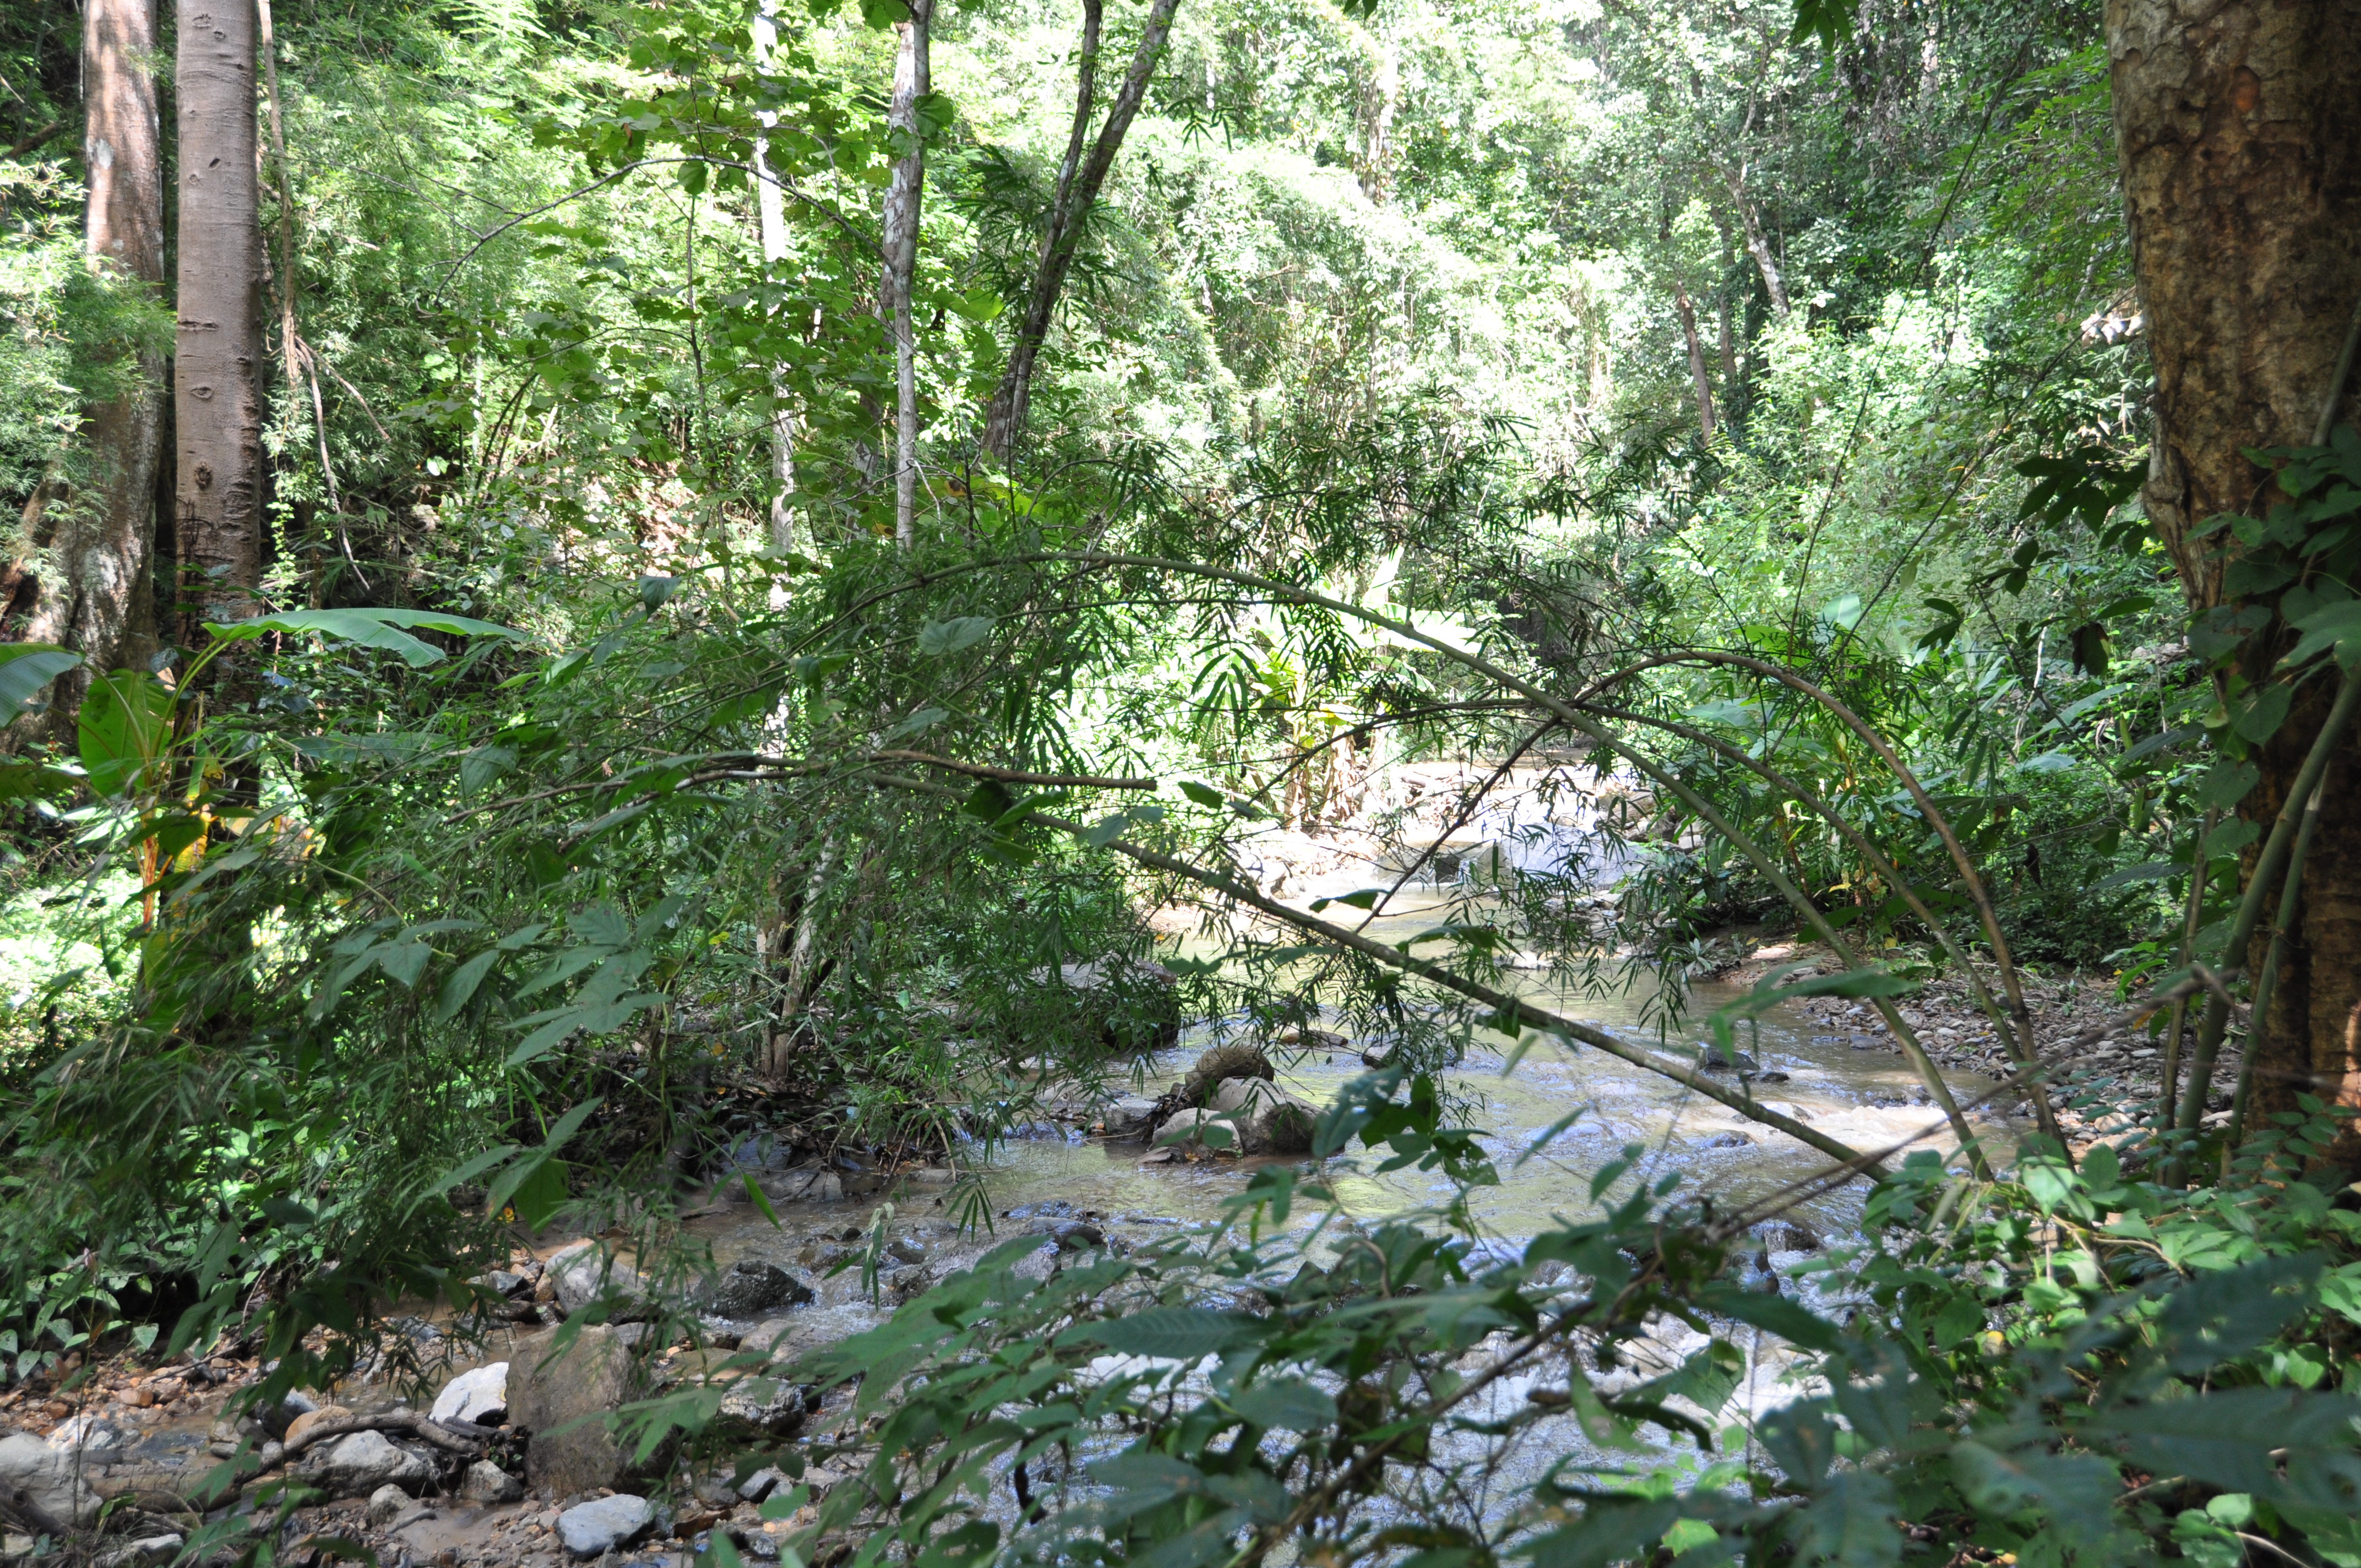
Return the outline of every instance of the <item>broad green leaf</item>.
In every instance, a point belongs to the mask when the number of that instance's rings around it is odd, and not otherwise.
[[[528,635],[516,629],[478,620],[437,612],[374,608],[294,611],[254,618],[232,623],[206,623],[206,630],[222,641],[251,640],[270,633],[313,633],[361,646],[395,652],[415,669],[444,659],[445,652],[398,629],[407,627],[460,636],[495,636],[522,641]]]
[[[2292,699],[2293,687],[2285,684],[2274,684],[2249,690],[2234,712],[2232,728],[2244,740],[2258,744],[2269,740],[2284,721]]]
[[[0,644],[0,723],[5,723],[24,710],[51,680],[83,663],[81,656],[45,643]]]
[[[596,1096],[572,1106],[551,1128],[543,1146],[551,1153],[555,1153],[565,1146],[603,1102],[603,1096]]]
[[[1218,791],[1201,783],[1184,780],[1179,781],[1177,786],[1182,795],[1193,804],[1217,809],[1224,805],[1224,797]]]
[[[1218,1353],[1248,1337],[1256,1327],[1250,1321],[1233,1315],[1196,1308],[1155,1308],[1120,1319],[1091,1323],[1074,1332],[1076,1337],[1099,1343],[1117,1354],[1192,1362]]]
[[[2214,764],[2201,778],[2196,791],[2197,804],[2203,808],[2216,811],[2226,810],[2244,798],[2259,780],[2259,769],[2251,763],[2224,761]]]
[[[432,948],[423,940],[410,940],[382,947],[376,950],[377,961],[382,971],[407,988],[412,988],[432,957]]]
[[[1336,1419],[1335,1402],[1327,1393],[1307,1383],[1290,1378],[1256,1384],[1232,1397],[1226,1403],[1242,1417],[1258,1428],[1310,1433],[1323,1430]]]
[[[978,642],[991,632],[995,622],[991,617],[966,617],[945,621],[928,623],[921,629],[917,640],[917,650],[921,655],[935,656],[955,652]]]
[[[501,955],[498,949],[488,949],[467,959],[447,978],[439,993],[434,1015],[436,1022],[447,1022],[466,1006]]]
[[[0,762],[0,801],[33,798],[59,799],[71,795],[82,781],[76,774],[38,763]]]
[[[1707,1310],[1776,1334],[1806,1349],[1831,1353],[1841,1347],[1841,1337],[1838,1327],[1783,1296],[1765,1295],[1743,1289],[1731,1281],[1713,1284],[1699,1291],[1698,1303]]]
[[[79,751],[92,791],[104,796],[121,796],[160,780],[162,762],[169,751],[176,698],[153,674],[120,669],[94,677],[79,714]]]

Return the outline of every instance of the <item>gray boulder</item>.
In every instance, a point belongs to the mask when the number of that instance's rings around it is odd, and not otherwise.
[[[383,1530],[410,1505],[412,1498],[401,1486],[390,1483],[379,1487],[369,1496],[364,1517],[372,1528]]]
[[[585,1244],[579,1250],[560,1254],[551,1261],[550,1271],[555,1280],[555,1299],[571,1314],[603,1298],[613,1298],[625,1302],[641,1300],[646,1291],[643,1280],[631,1266],[614,1259],[594,1245]]]
[[[283,1396],[276,1406],[255,1411],[264,1431],[271,1438],[283,1440],[295,1421],[302,1416],[315,1412],[322,1407],[302,1392],[291,1390]]]
[[[500,1425],[506,1420],[509,1363],[497,1361],[460,1374],[441,1390],[431,1408],[431,1418],[437,1421],[459,1420],[480,1425]]]
[[[792,1488],[793,1482],[776,1466],[764,1466],[747,1477],[736,1489],[736,1497],[749,1503],[759,1504],[781,1487]]]
[[[802,1425],[807,1411],[802,1390],[797,1385],[766,1377],[752,1376],[739,1379],[724,1394],[718,1409],[721,1417],[774,1437],[789,1436]]]
[[[489,1504],[514,1501],[522,1496],[523,1488],[522,1482],[488,1460],[477,1460],[468,1466],[462,1478],[459,1494],[464,1500]]]
[[[705,1310],[732,1319],[752,1317],[781,1305],[803,1305],[814,1299],[814,1290],[785,1269],[763,1259],[742,1258],[732,1265],[707,1288],[699,1303]]]
[[[394,1444],[380,1432],[366,1431],[347,1434],[329,1446],[318,1464],[316,1474],[324,1487],[339,1497],[368,1497],[390,1484],[414,1495],[433,1479],[434,1470],[428,1461]]]
[[[1244,1152],[1244,1131],[1235,1121],[1205,1108],[1186,1109],[1164,1120],[1157,1128],[1152,1141],[1159,1146],[1182,1148],[1200,1146],[1232,1153]]]
[[[1145,1131],[1152,1123],[1159,1102],[1142,1095],[1127,1094],[1107,1103],[1102,1110],[1102,1124],[1106,1134],[1115,1136],[1133,1135]]]
[[[838,1172],[816,1167],[807,1167],[762,1178],[758,1183],[766,1198],[774,1203],[800,1201],[826,1202],[840,1201],[845,1195],[845,1180]]]
[[[565,1548],[574,1558],[586,1560],[598,1557],[611,1550],[631,1544],[649,1530],[654,1519],[654,1507],[643,1497],[620,1493],[582,1504],[559,1514],[556,1530]]]
[[[84,1412],[61,1423],[49,1433],[45,1441],[51,1448],[69,1453],[79,1451],[86,1456],[93,1458],[124,1448],[128,1441],[122,1431],[92,1413]]]
[[[43,1519],[66,1527],[85,1528],[94,1521],[102,1501],[82,1475],[89,1464],[73,1451],[56,1448],[31,1433],[16,1433],[0,1442],[0,1501],[11,1505],[11,1511],[28,1517],[28,1522]]]
[[[1256,1109],[1246,1127],[1248,1147],[1255,1152],[1282,1155],[1309,1154],[1313,1148],[1320,1113],[1317,1109],[1302,1100],[1284,1095],[1265,1099]]]
[[[533,1434],[527,1451],[527,1481],[560,1497],[620,1486],[628,1474],[628,1454],[608,1430],[605,1418],[643,1391],[641,1372],[621,1332],[609,1326],[586,1328],[565,1352],[551,1360],[556,1331],[545,1331],[524,1341],[513,1354],[508,1382],[510,1425]]]

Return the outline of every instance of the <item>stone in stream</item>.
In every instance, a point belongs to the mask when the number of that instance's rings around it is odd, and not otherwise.
[[[469,1283],[488,1290],[506,1299],[518,1299],[533,1295],[534,1280],[523,1274],[504,1270],[494,1270],[472,1278]]]
[[[583,1242],[563,1250],[552,1257],[547,1267],[555,1281],[556,1301],[571,1314],[605,1297],[626,1302],[638,1301],[645,1292],[644,1283],[635,1269],[610,1255],[594,1243]]]
[[[1180,1111],[1159,1124],[1152,1140],[1161,1149],[1177,1149],[1198,1146],[1234,1154],[1243,1152],[1243,1131],[1234,1120],[1200,1107]]]
[[[1276,1078],[1273,1067],[1260,1046],[1247,1041],[1235,1041],[1212,1048],[1202,1054],[1177,1090],[1180,1102],[1193,1107],[1206,1105],[1224,1080],[1234,1079],[1258,1079],[1268,1082]]]
[[[320,1409],[318,1403],[300,1391],[289,1390],[274,1407],[255,1412],[268,1436],[284,1440],[292,1430],[293,1425],[300,1418]]]
[[[465,1471],[458,1494],[464,1500],[488,1504],[504,1503],[516,1500],[523,1495],[522,1482],[488,1460],[477,1460]]]
[[[93,1413],[86,1411],[61,1423],[47,1435],[45,1442],[52,1448],[70,1453],[78,1451],[93,1462],[105,1462],[101,1456],[125,1446],[127,1440],[123,1432]]]
[[[776,1265],[758,1258],[742,1258],[734,1263],[705,1289],[698,1304],[706,1310],[730,1319],[750,1318],[781,1305],[802,1305],[815,1299],[813,1288]]]
[[[1734,1069],[1741,1073],[1752,1074],[1760,1071],[1760,1063],[1746,1052],[1726,1052],[1717,1046],[1708,1044],[1701,1047],[1701,1065],[1708,1072],[1720,1072]]]
[[[388,1483],[369,1495],[364,1517],[372,1528],[383,1530],[410,1505],[411,1497],[400,1486]]]
[[[285,1441],[292,1444],[304,1441],[314,1428],[327,1421],[348,1418],[355,1413],[348,1409],[334,1403],[306,1410],[293,1419],[284,1431]]]
[[[1384,1069],[1391,1059],[1396,1047],[1391,1042],[1380,1042],[1365,1048],[1360,1054],[1360,1058],[1364,1066],[1374,1069]]]
[[[837,1172],[818,1167],[806,1167],[761,1179],[758,1184],[765,1196],[773,1202],[813,1201],[821,1202],[841,1201],[846,1191],[844,1178]]]
[[[719,1413],[723,1419],[773,1437],[787,1437],[801,1427],[808,1411],[801,1387],[768,1377],[749,1376],[731,1384],[719,1401]]]
[[[737,1486],[735,1493],[737,1497],[748,1503],[759,1504],[782,1486],[792,1488],[793,1482],[776,1466],[765,1466],[756,1471]]]
[[[1145,1132],[1152,1124],[1159,1103],[1157,1100],[1139,1095],[1126,1095],[1107,1103],[1102,1110],[1101,1124],[1108,1135],[1120,1137]]]
[[[527,1480],[561,1497],[620,1486],[629,1473],[629,1453],[608,1431],[605,1417],[642,1393],[643,1379],[623,1336],[613,1327],[595,1326],[586,1329],[564,1354],[543,1365],[552,1355],[556,1331],[544,1331],[522,1342],[512,1358],[508,1387],[510,1425],[533,1434],[527,1449]]]
[[[39,1515],[64,1528],[83,1528],[94,1522],[102,1499],[82,1477],[83,1462],[71,1451],[54,1448],[38,1436],[19,1432],[0,1441],[0,1499],[28,1503]]]
[[[599,1557],[611,1550],[631,1544],[648,1531],[654,1520],[654,1508],[645,1498],[629,1494],[620,1493],[567,1508],[557,1519],[557,1533],[566,1550],[575,1558],[585,1560]]]
[[[390,1484],[414,1494],[434,1478],[434,1468],[427,1460],[396,1445],[379,1431],[364,1431],[347,1434],[328,1446],[314,1470],[324,1488],[336,1497],[368,1497]]]
[[[480,1425],[499,1426],[506,1420],[509,1363],[495,1362],[461,1373],[441,1390],[430,1409],[431,1418],[437,1421],[457,1420]]]

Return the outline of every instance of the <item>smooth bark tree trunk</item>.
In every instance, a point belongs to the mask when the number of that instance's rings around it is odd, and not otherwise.
[[[258,306],[261,241],[258,222],[255,69],[258,28],[255,0],[178,0],[176,64],[179,167],[179,283],[175,373],[176,521],[180,569],[181,641],[192,648],[203,641],[202,621],[240,619],[255,612],[262,562],[260,363],[263,356]]]
[[[770,417],[771,474],[774,488],[769,512],[769,542],[777,551],[791,552],[801,548],[792,502],[795,486],[793,462],[796,419],[784,379],[774,369],[769,380],[773,406]],[[770,170],[767,131],[775,124],[775,114],[763,110],[752,143],[752,161],[756,184],[758,238],[766,270],[774,268],[787,257],[784,192]],[[778,0],[762,0],[752,27],[757,65],[767,69],[777,43],[776,14]]]
[[[1004,467],[1011,462],[1027,426],[1032,385],[1038,360],[1081,239],[1084,221],[1094,205],[1164,49],[1179,0],[1152,0],[1137,50],[1094,141],[1089,139],[1089,126],[1095,111],[1095,77],[1102,22],[1102,0],[1084,0],[1084,27],[1075,114],[1026,308],[1012,341],[1009,362],[987,409],[983,445]]]
[[[2268,476],[2243,450],[2311,443],[2361,290],[2361,11],[2353,5],[2250,0],[2110,0],[2106,18],[2120,165],[2157,380],[2150,476],[2142,493],[2147,512],[2178,568],[2193,612],[2234,602],[2225,566],[2191,534],[2221,512],[2263,514],[2275,498]],[[2361,781],[2361,740],[2348,735],[2326,774],[2323,812],[2305,865],[2301,903],[2270,1006],[2253,1042],[2255,1112],[2266,1117],[2310,1089],[2348,1104],[2361,1103],[2361,816],[2353,793]],[[2290,718],[2256,758],[2263,776],[2240,810],[2268,829],[2329,706],[2328,682],[2313,681],[2301,690]],[[2286,646],[2283,625],[2254,640],[2246,674],[2259,677]],[[2229,956],[2255,974],[2268,936],[2267,920],[2249,953]],[[2219,1109],[2227,1088],[2191,1083],[2190,1095]],[[2349,1163],[2361,1150],[2349,1133],[2341,1149]],[[2336,422],[2354,418],[2351,387]]]
[[[1724,170],[1725,179],[1741,220],[1745,247],[1763,280],[1775,316],[1783,321],[1790,313],[1790,303],[1781,269],[1763,226],[1759,206],[1747,192],[1743,166],[1734,166]]]
[[[914,543],[917,479],[918,408],[916,384],[913,296],[922,207],[925,163],[924,131],[919,119],[919,102],[930,93],[930,25],[933,0],[909,0],[909,18],[897,25],[898,49],[888,126],[908,137],[906,152],[895,164],[884,207],[883,237],[884,253],[882,297],[895,342],[897,396],[895,466],[896,541],[906,550]]]
[[[1698,420],[1703,439],[1709,443],[1716,433],[1716,418],[1707,354],[1698,328],[1693,303],[1684,286],[1676,284],[1675,293],[1676,311],[1684,332],[1697,404]]]
[[[140,352],[115,397],[84,410],[92,459],[91,486],[72,498],[50,537],[52,569],[43,575],[21,634],[25,641],[54,643],[83,654],[85,665],[60,677],[50,689],[49,729],[70,729],[92,673],[144,661],[153,634],[153,597],[148,579],[153,527],[153,497],[164,431],[164,367],[159,356]],[[89,174],[84,247],[90,266],[125,283],[161,291],[165,258],[159,109],[150,60],[157,43],[156,0],[86,0],[82,45],[85,163]]]

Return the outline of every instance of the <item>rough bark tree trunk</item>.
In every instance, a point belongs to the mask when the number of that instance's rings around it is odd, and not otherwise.
[[[895,342],[897,393],[895,455],[895,537],[904,550],[914,543],[917,478],[918,415],[915,367],[914,287],[923,197],[925,150],[918,104],[930,92],[930,25],[933,0],[910,0],[908,19],[897,25],[898,49],[888,126],[908,138],[906,151],[895,164],[884,205],[883,245],[884,255],[881,295]]]
[[[1716,433],[1716,419],[1707,355],[1699,332],[1693,303],[1684,286],[1676,284],[1675,291],[1676,311],[1685,334],[1688,358],[1697,400],[1698,417],[1702,437],[1709,443]]]
[[[2270,504],[2269,480],[2243,450],[2311,442],[2361,288],[2361,16],[2353,5],[2231,0],[2109,0],[2106,21],[2120,164],[2156,377],[2156,428],[2145,507],[2177,566],[2193,612],[2233,602],[2225,570],[2191,533],[2222,512],[2259,512]],[[2298,1092],[2313,1088],[2347,1104],[2361,1103],[2361,814],[2350,806],[2361,770],[2361,740],[2348,735],[2324,781],[2327,806],[2306,862],[2301,907],[2271,1005],[2254,1043],[2256,1112],[2289,1109]],[[2257,758],[2263,778],[2240,809],[2267,826],[2282,805],[2330,701],[2326,683],[2312,682],[2299,695],[2291,716]],[[2249,677],[2264,673],[2285,644],[2278,627],[2255,641]],[[2240,960],[2251,975],[2261,960],[2267,928]],[[2209,1086],[2191,1083],[2189,1093],[2204,1103]],[[2361,1154],[2348,1135],[2343,1153]]]
[[[49,729],[71,728],[91,674],[143,660],[154,630],[148,576],[153,522],[152,500],[164,427],[164,367],[159,356],[141,351],[116,396],[85,409],[85,426],[93,460],[92,485],[72,499],[51,540],[54,570],[43,576],[22,632],[23,640],[55,643],[84,655],[85,665],[60,677],[50,690]],[[86,0],[82,49],[85,164],[89,174],[84,250],[91,265],[127,282],[160,291],[165,261],[158,93],[148,62],[157,43],[156,0]]]
[[[1084,30],[1075,112],[1067,155],[1062,162],[1031,289],[1011,347],[1009,362],[988,406],[983,445],[1004,467],[1011,461],[1027,426],[1033,376],[1079,245],[1084,220],[1093,206],[1141,102],[1168,38],[1178,0],[1152,0],[1138,49],[1086,159],[1082,151],[1095,108],[1095,76],[1102,17],[1102,0],[1084,0]]]
[[[258,28],[254,0],[178,0],[176,63],[179,166],[179,283],[175,373],[176,498],[181,642],[193,648],[203,638],[200,621],[238,619],[254,613],[262,562],[260,342],[258,291],[261,242],[258,221],[255,70]]]

